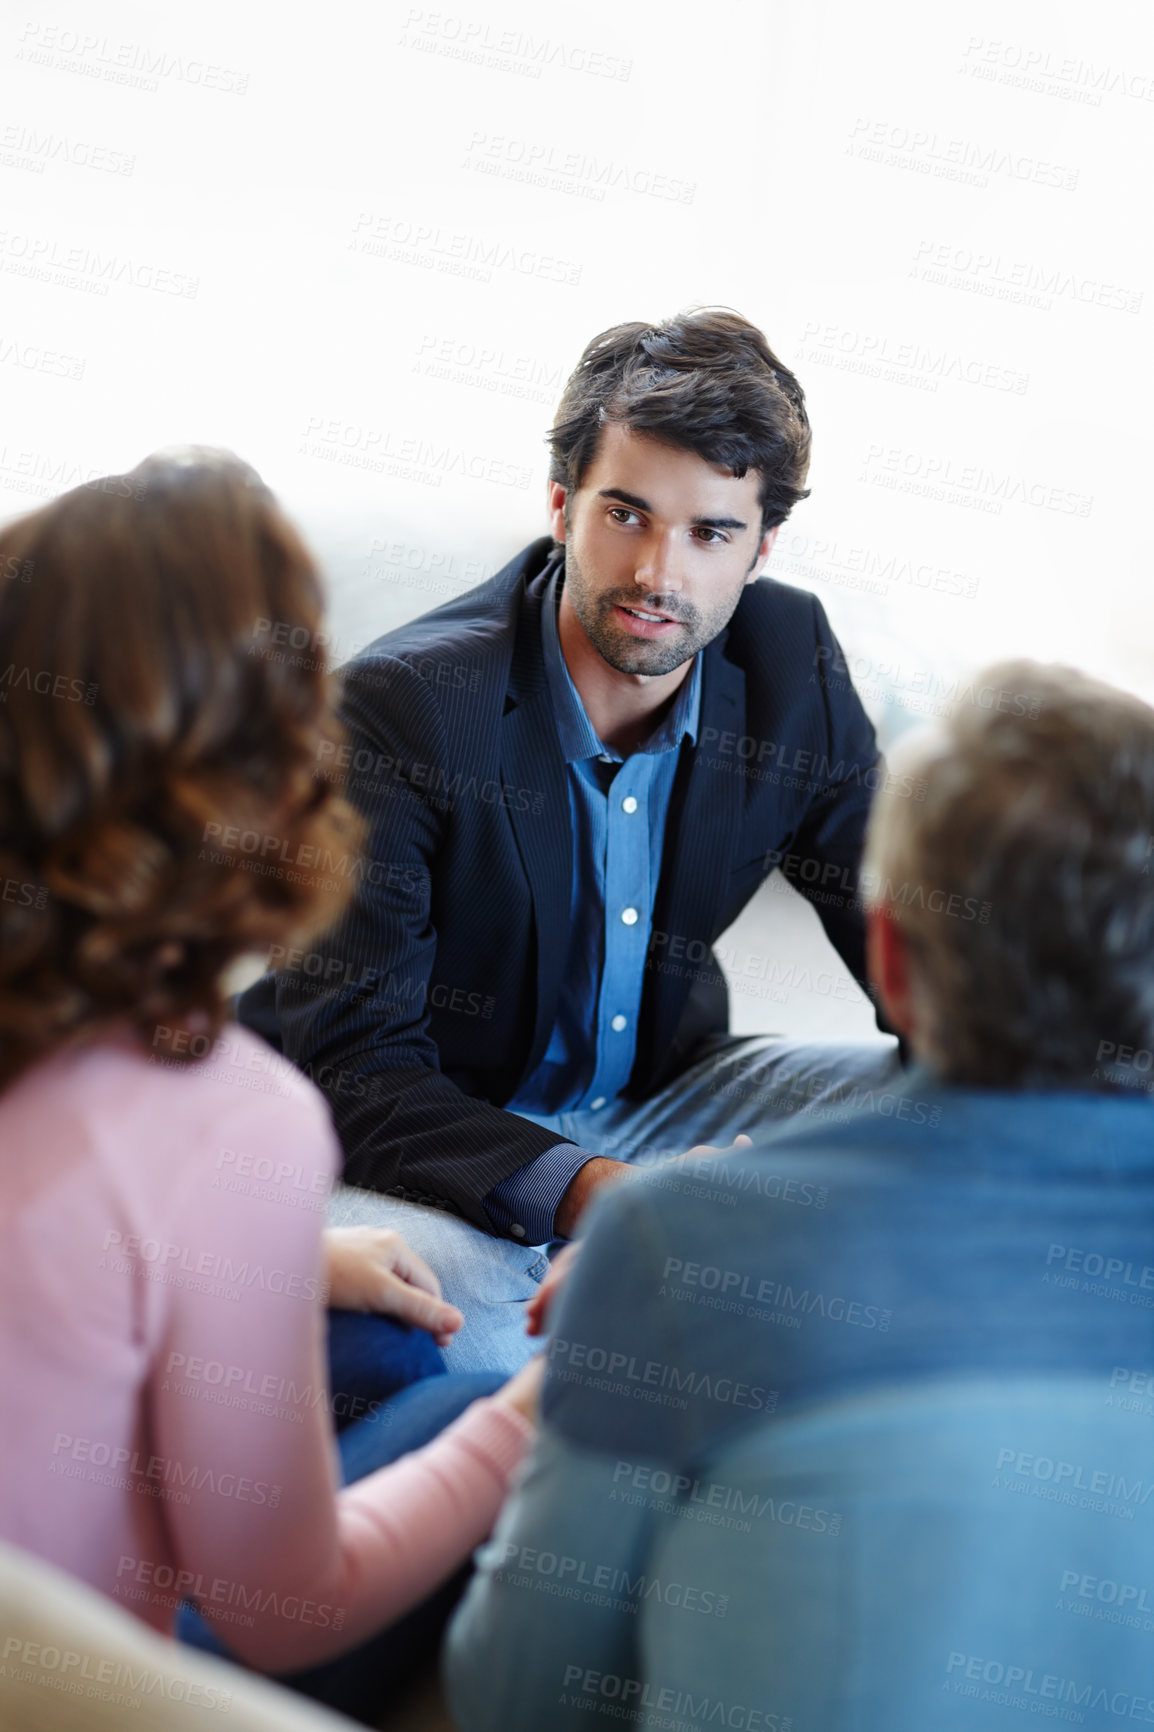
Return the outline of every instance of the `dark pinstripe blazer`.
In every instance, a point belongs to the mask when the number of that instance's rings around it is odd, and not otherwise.
[[[350,738],[342,757],[349,794],[372,822],[355,904],[340,925],[307,955],[290,954],[241,1000],[241,1019],[279,1045],[328,1095],[344,1150],[347,1182],[452,1209],[491,1231],[480,1201],[495,1184],[559,1139],[501,1108],[543,1056],[554,1022],[568,942],[572,854],[569,791],[543,664],[539,612],[553,545],[542,537],[490,581],[377,640],[344,669],[343,712]],[[685,1066],[700,1039],[727,1028],[727,988],[710,949],[776,864],[810,896],[849,970],[864,984],[864,926],[854,897],[866,815],[879,772],[875,738],[818,600],[806,592],[765,578],[747,587],[729,627],[704,650],[699,744],[684,745],[671,799],[629,1093],[641,1099]]]

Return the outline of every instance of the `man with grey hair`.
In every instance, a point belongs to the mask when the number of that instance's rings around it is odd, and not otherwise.
[[[868,844],[862,889],[873,906],[868,939],[871,977],[896,1026],[909,1036],[917,1054],[950,1083],[983,1088],[1146,1088],[1154,1024],[1154,891],[1150,875],[1154,803],[1154,718],[1145,703],[1072,671],[1017,663],[993,669],[978,689],[991,699],[960,711],[944,731],[922,731],[903,757],[918,756],[926,792],[918,808],[882,793]],[[924,898],[903,898],[900,886],[913,882],[931,887]]]
[[[1093,1622],[1094,1583],[1154,1583],[1147,1437],[1110,1393],[1154,1364],[1154,1107],[1147,1095],[1154,1043],[1154,909],[1149,864],[1154,815],[1154,708],[1076,672],[1018,661],[988,671],[973,705],[898,749],[892,767],[917,776],[924,798],[902,798],[897,780],[874,802],[863,872],[871,977],[892,1022],[909,1037],[917,1063],[896,1092],[791,1128],[754,1147],[639,1176],[596,1201],[554,1315],[538,1451],[505,1512],[450,1634],[449,1687],[462,1732],[568,1731],[627,1704],[642,1724],[786,1726],[869,1732],[1002,1724],[989,1684],[1018,1679],[1006,1702],[1090,1700],[1100,1674],[1128,1709],[1149,1670],[1140,1618]],[[944,1381],[954,1392],[944,1431],[951,1471],[899,1424],[877,1448],[877,1415],[892,1401],[933,1403]],[[1050,1449],[1034,1445],[1028,1392],[1076,1403]],[[843,1404],[868,1417],[852,1448],[836,1454]],[[815,1413],[819,1427],[803,1452],[789,1441]]]

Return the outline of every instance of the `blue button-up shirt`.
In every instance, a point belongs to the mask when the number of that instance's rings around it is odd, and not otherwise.
[[[696,743],[700,709],[701,667],[698,653],[665,720],[628,759],[598,739],[563,660],[557,621],[562,579],[556,574],[541,606],[543,656],[563,754],[567,764],[573,845],[570,945],[555,1024],[544,1057],[507,1106],[509,1111],[546,1116],[583,1108],[597,1110],[621,1093],[632,1071],[648,944],[670,798],[683,739]],[[554,1212],[576,1171],[592,1156],[574,1144],[560,1144],[505,1179],[485,1197],[485,1208],[499,1231],[519,1228],[526,1243],[540,1243],[552,1236]]]

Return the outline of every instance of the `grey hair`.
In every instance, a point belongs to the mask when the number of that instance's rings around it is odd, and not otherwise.
[[[862,876],[863,900],[893,917],[907,943],[917,1051],[950,1080],[974,1086],[1150,1087],[1154,1078],[1154,709],[1139,699],[1070,668],[1019,660],[996,665],[979,674],[949,720],[908,739],[894,756],[905,774],[890,776],[874,804]]]

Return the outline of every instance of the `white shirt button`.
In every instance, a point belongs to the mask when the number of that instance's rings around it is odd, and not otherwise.
[[[623,1031],[627,1025],[627,1018],[621,1014],[617,1014],[612,1018],[611,1027],[614,1031],[619,1032]]]
[[[606,1103],[606,1097],[599,1097],[590,1102],[591,1110],[600,1110]]]
[[[628,814],[633,814],[638,809],[638,801],[633,795],[627,795],[621,802],[623,810]]]
[[[513,1223],[510,1227],[510,1233],[517,1238],[524,1238],[526,1230],[520,1223]]]
[[[621,916],[622,922],[629,926],[636,924],[639,917],[637,909],[630,907],[626,907],[622,912]]]

